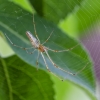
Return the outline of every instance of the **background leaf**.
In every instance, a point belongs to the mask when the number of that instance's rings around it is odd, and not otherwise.
[[[89,31],[89,29],[93,29],[94,25],[98,22],[99,22],[100,16],[100,7],[99,9],[100,4],[100,0],[84,0],[84,3],[82,3],[80,8],[76,10],[75,10],[71,13],[70,14],[70,15],[65,18],[67,19],[65,19],[60,23],[59,24],[60,28],[65,32],[71,36],[75,37],[81,35],[85,34],[83,35],[85,35],[86,31]]]
[[[37,71],[36,72],[36,68],[34,68],[31,66],[27,64],[21,60],[16,56],[13,56],[5,59],[1,59],[0,62],[0,99],[3,100],[31,100],[35,99],[40,100],[54,100],[54,97],[55,93],[53,87],[53,83],[50,78],[48,74],[45,72],[41,70]]]
[[[85,88],[89,91],[94,94],[95,90],[95,82],[93,69],[91,63],[90,59],[88,58],[87,54],[84,50],[79,44],[76,48],[71,51],[68,52],[58,53],[49,52],[50,55],[55,63],[62,68],[71,72],[74,73],[78,71],[84,67],[85,65],[86,67],[87,62],[90,62],[87,66],[87,68],[79,74],[76,76],[69,75],[68,73],[64,73],[63,71],[59,70],[52,65],[46,56],[45,57],[49,67],[52,72],[65,79],[72,81],[77,84]],[[24,47],[28,47],[31,46],[28,39],[26,38],[25,33],[28,30],[34,33],[33,30],[33,25],[32,18],[33,20],[33,15],[16,5],[11,2],[9,2],[1,0],[2,4],[0,7],[0,30],[4,33],[6,33],[11,40],[16,44]],[[54,49],[59,49],[59,50],[63,49],[67,49],[77,45],[79,43],[73,39],[69,37],[65,34],[53,24],[42,19],[36,15],[35,18],[36,27],[38,35],[41,41],[42,44],[53,30],[54,30],[54,32],[52,36],[46,45],[46,46],[51,48]],[[33,66],[38,67],[34,64],[36,64],[37,53],[36,51],[34,55],[30,55],[28,54],[24,51],[20,49],[13,46],[11,46],[18,56],[26,62]],[[40,56],[39,63],[40,68],[45,69],[46,69],[45,65],[42,58]]]
[[[64,19],[68,14],[69,13],[72,11],[73,11],[74,8],[78,5],[80,5],[83,0],[29,0],[30,2],[33,6],[33,7],[40,16],[44,17],[49,20],[54,22],[57,23],[62,19]]]

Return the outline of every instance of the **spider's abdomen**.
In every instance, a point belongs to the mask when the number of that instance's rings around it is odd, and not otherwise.
[[[44,51],[45,47],[41,45],[40,44],[38,48],[41,52],[45,52],[45,49]]]
[[[29,39],[31,43],[34,48],[39,48],[40,43],[39,42],[28,30],[26,33],[26,34]]]
[[[39,44],[38,40],[34,41],[31,41],[31,43],[34,47],[35,48],[39,48]]]

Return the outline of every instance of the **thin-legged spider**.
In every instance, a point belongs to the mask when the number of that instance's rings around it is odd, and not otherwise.
[[[39,54],[40,56],[40,53],[43,59],[47,70],[55,76],[59,78],[61,80],[63,79],[61,79],[56,75],[52,72],[50,71],[44,56],[43,53],[44,52],[45,52],[50,61],[53,65],[55,67],[69,74],[73,75],[77,75],[78,74],[85,69],[88,63],[80,70],[74,74],[68,71],[61,68],[55,64],[51,58],[48,53],[48,49],[49,50],[53,52],[64,52],[69,51],[75,48],[77,45],[74,46],[74,47],[64,50],[55,50],[48,48],[43,45],[44,44],[49,40],[53,32],[54,31],[51,32],[49,36],[44,42],[44,43],[41,44],[39,38],[37,34],[36,29],[34,18],[34,14],[33,17],[34,31],[35,37],[28,31],[27,30],[26,34],[30,41],[32,45],[33,46],[29,48],[25,48],[17,45],[12,42],[6,34],[5,35],[11,44],[14,46],[22,49],[25,50],[27,53],[32,54],[34,53],[35,50],[38,50],[37,62],[35,63],[38,65]],[[28,52],[27,50],[32,48],[33,48],[34,48],[34,51],[32,52]]]

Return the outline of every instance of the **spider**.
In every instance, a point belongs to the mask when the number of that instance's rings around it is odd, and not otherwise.
[[[34,15],[33,14],[33,19],[34,31],[35,37],[32,35],[30,31],[27,31],[26,34],[31,43],[32,47],[28,48],[22,47],[15,44],[11,41],[9,37],[5,34],[6,37],[13,46],[20,48],[26,51],[27,53],[32,54],[34,53],[35,50],[38,50],[38,54],[36,64],[38,65],[39,54],[41,54],[42,57],[44,61],[46,68],[48,71],[49,72],[60,79],[60,80],[64,81],[62,79],[57,76],[57,75],[50,71],[44,56],[43,53],[47,53],[46,54],[50,61],[53,65],[55,67],[65,72],[74,76],[78,74],[85,69],[88,63],[80,70],[74,74],[68,71],[61,68],[55,64],[48,53],[48,49],[49,50],[53,52],[64,52],[69,51],[75,48],[77,45],[74,46],[74,47],[64,50],[54,50],[49,48],[43,45],[50,39],[50,38],[53,32],[53,30],[45,41],[41,44],[40,41],[40,40],[38,36],[36,31],[36,27],[34,19]],[[27,50],[32,48],[33,48],[34,48],[34,51],[32,52],[28,52]]]

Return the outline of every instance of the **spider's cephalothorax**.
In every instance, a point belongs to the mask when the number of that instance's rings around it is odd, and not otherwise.
[[[45,48],[46,49],[44,45],[43,47],[40,43],[38,50],[42,51],[40,52],[45,52]]]
[[[45,52],[45,48],[46,50],[45,46],[44,46],[41,44],[40,43],[31,33],[32,32],[27,31],[26,34],[34,48],[35,48],[42,52]]]

